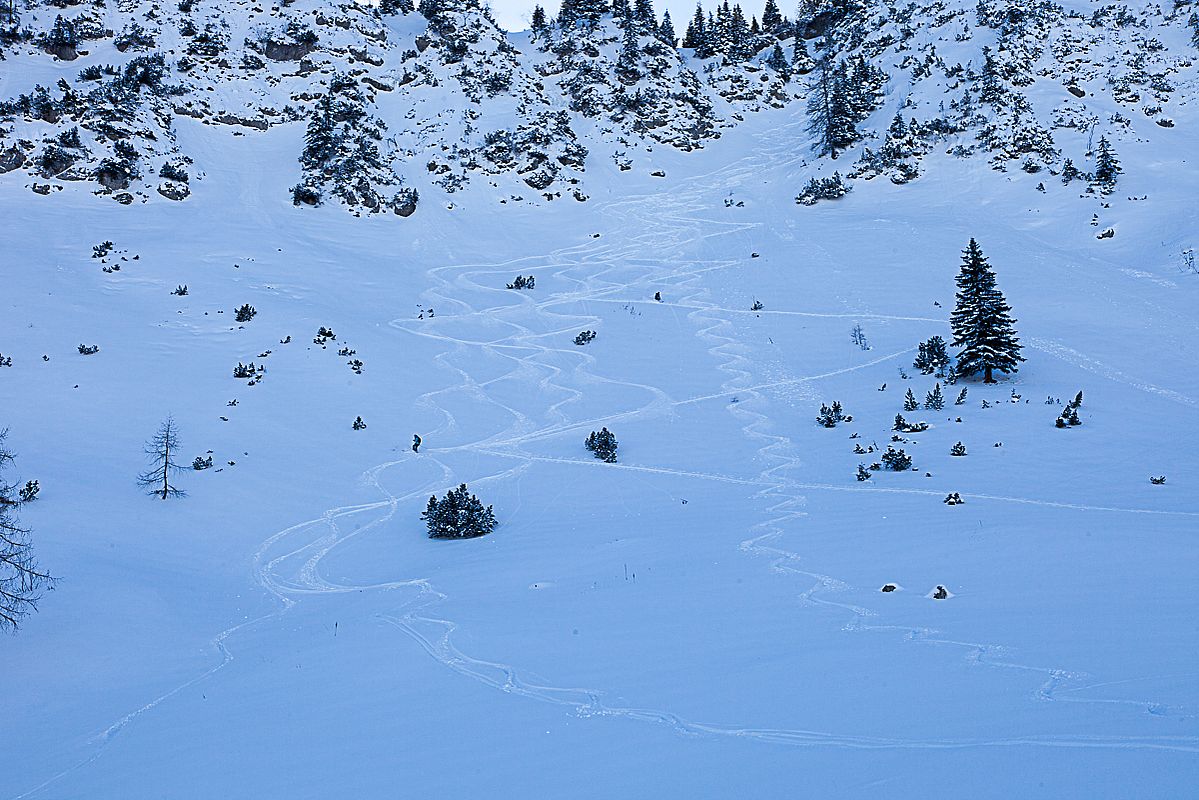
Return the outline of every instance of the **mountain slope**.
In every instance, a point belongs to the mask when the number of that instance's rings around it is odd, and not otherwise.
[[[35,177],[23,167],[0,178],[9,242],[0,307],[0,402],[22,478],[40,479],[42,496],[21,510],[43,564],[61,580],[0,655],[16,693],[0,797],[516,795],[708,797],[953,792],[982,797],[1185,796],[1199,737],[1193,658],[1199,374],[1192,345],[1196,278],[1181,253],[1193,244],[1195,125],[1186,75],[1175,75],[1166,128],[1144,113],[1108,130],[1124,167],[1115,191],[1020,168],[1022,152],[1000,173],[970,127],[909,158],[921,175],[904,183],[860,177],[839,201],[798,206],[793,198],[813,175],[849,172],[869,138],[832,157],[814,154],[805,87],[781,107],[746,114],[712,90],[713,135],[688,150],[640,134],[634,121],[572,111],[555,75],[520,79],[473,107],[450,43],[416,48],[428,24],[409,15],[382,21],[389,42],[408,31],[416,57],[371,65],[313,50],[314,73],[271,61],[252,79],[210,63],[207,88],[175,95],[138,85],[143,110],[194,103],[136,144],[143,176],[186,155],[191,195],[175,203],[157,194],[159,179],[131,179],[129,207],[93,196],[98,180]],[[326,83],[356,67],[392,91],[357,82],[395,157],[387,166],[421,197],[415,214],[349,212],[335,193],[313,208],[294,205],[309,114]],[[1028,362],[998,385],[944,384],[945,408],[902,411],[907,389],[922,401],[938,381],[911,366],[919,343],[948,331],[960,251],[972,236],[982,244],[1015,315]],[[580,167],[559,162],[551,184],[535,191],[524,144],[508,160],[466,155],[494,130],[532,137],[521,103],[568,119],[540,147],[571,140],[588,149]],[[145,442],[168,413],[180,424],[187,459],[213,457],[213,467],[177,476],[188,497],[159,502],[136,488]],[[433,542],[418,518],[429,498],[463,482],[494,508],[501,526],[481,540]],[[6,48],[3,94],[22,94],[79,70],[24,45]],[[296,1],[328,48],[375,17]],[[916,471],[854,474],[890,444],[914,456]],[[1042,124],[1062,154],[1086,169],[1085,132]],[[1038,110],[1062,101],[1062,74],[1018,88]],[[890,70],[884,102],[859,127],[877,133],[890,127],[900,79]],[[605,426],[620,440],[615,465],[591,457],[583,440]],[[8,139],[35,142],[69,125],[18,118]],[[906,119],[933,120],[936,78],[926,78]],[[815,422],[820,405],[837,400],[854,419],[829,430]],[[112,150],[81,126],[83,173]],[[1081,427],[1055,429],[1054,419],[1081,388]],[[1095,108],[1124,109],[1084,73]],[[514,37],[519,65],[553,57]],[[930,423],[922,434],[892,431],[895,414]],[[208,116],[273,119],[265,131]],[[506,289],[518,274],[537,278],[532,290]],[[128,18],[118,5],[104,23],[118,31]],[[266,371],[235,379],[234,367],[252,362]],[[909,23],[935,32],[936,11]],[[241,324],[232,315],[247,302],[258,312]],[[99,60],[125,59],[89,40]],[[194,4],[198,29],[215,5]],[[66,187],[34,196],[32,182]]]

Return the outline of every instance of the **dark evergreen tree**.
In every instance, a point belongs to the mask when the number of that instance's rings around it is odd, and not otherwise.
[[[905,396],[904,407],[904,411],[913,411],[919,409],[919,404],[911,388],[908,388]]]
[[[944,398],[939,381],[935,386],[933,390],[927,393],[924,405],[925,408],[931,410],[940,410],[944,408]]]
[[[625,26],[622,47],[615,68],[615,73],[618,79],[625,85],[631,85],[637,83],[643,75],[640,63],[641,50],[637,24],[630,24]]]
[[[695,15],[689,24],[682,43],[682,47],[696,50],[696,56],[702,58],[706,57],[700,53],[707,50],[707,29],[704,12],[701,5],[697,3]]]
[[[1105,135],[1099,141],[1096,159],[1096,166],[1094,176],[1094,184],[1104,194],[1109,194],[1114,190],[1122,170],[1115,153]]]
[[[548,22],[546,14],[542,6],[538,4],[534,7],[530,21],[530,29],[535,37],[541,37],[548,31]]]
[[[602,15],[610,10],[607,0],[563,0],[558,17],[559,24],[563,27],[572,27],[578,23],[593,27],[599,23]]]
[[[984,46],[983,50],[984,62],[978,82],[978,98],[980,102],[991,104],[997,104],[1003,99],[1005,88],[999,75],[999,70],[993,52],[990,47]]]
[[[656,28],[656,13],[653,6],[652,0],[635,0],[633,15],[633,19],[635,20],[640,31],[647,34],[653,33]]]
[[[858,481],[864,481],[868,480],[872,477],[870,473],[863,464],[858,464],[856,477]]]
[[[1065,159],[1061,173],[1061,177],[1063,184],[1067,184],[1074,180],[1082,178],[1083,174],[1077,168],[1070,158]]]
[[[816,150],[821,155],[829,155],[835,159],[839,152],[850,146],[858,137],[853,110],[846,92],[846,84],[842,75],[844,64],[839,67],[826,55],[819,64],[812,83],[808,102],[809,132],[816,138]]]
[[[739,63],[744,61],[753,54],[752,41],[750,30],[740,5],[734,5],[728,16],[726,35],[726,41],[723,52],[730,60]],[[723,8],[727,9],[727,1]]]
[[[793,74],[805,75],[811,72],[815,65],[807,49],[805,41],[802,36],[796,35],[793,41],[793,47],[791,61],[791,70]]]
[[[770,54],[765,61],[766,66],[778,73],[786,79],[789,79],[790,73],[790,64],[780,45],[776,43],[773,47]]]
[[[1008,373],[1017,372],[1018,363],[1025,360],[1019,355],[1021,348],[1014,326],[1015,320],[1010,315],[1011,309],[997,286],[995,276],[976,241],[972,238],[963,254],[963,263],[956,281],[958,288],[956,305],[950,320],[954,338],[953,345],[964,348],[959,354],[956,374],[966,376],[984,372],[984,383],[994,383],[993,370]]]
[[[765,32],[773,35],[777,33],[783,22],[783,18],[775,1],[776,0],[766,0],[762,16],[762,28]]]
[[[678,46],[678,39],[668,10],[664,12],[662,22],[658,29],[657,34],[659,39],[673,49]]]

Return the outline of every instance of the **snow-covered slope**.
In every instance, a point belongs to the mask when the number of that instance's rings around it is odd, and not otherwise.
[[[981,46],[1015,54],[1019,46],[956,2],[870,27],[870,38],[912,28],[869,58],[890,76],[857,141],[835,158],[815,155],[807,101],[814,72],[789,78],[787,102],[732,100],[719,92],[751,68],[679,59],[698,79],[712,124],[686,148],[653,134],[642,117],[573,109],[551,47],[482,34],[454,61],[458,30],[430,34],[425,18],[301,0],[284,7],[197,1],[189,13],[134,3],[22,9],[22,24],[47,31],[57,15],[94,14],[108,30],[156,22],[154,49],[117,51],[111,36],[87,40],[74,62],[55,61],[31,40],[5,45],[0,96],[53,88],[88,66],[163,54],[162,82],[120,69],[109,90],[51,122],[19,111],[0,128],[33,163],[0,176],[6,242],[0,308],[0,417],[22,477],[40,480],[41,496],[21,509],[42,564],[60,580],[17,634],[0,642],[0,667],[10,687],[0,798],[617,796],[1184,797],[1191,791],[1199,735],[1194,580],[1199,563],[1199,374],[1194,344],[1199,277],[1190,268],[1199,152],[1186,7],[1142,10],[1125,26],[1081,1],[1051,14],[1029,84],[1003,77],[1003,97],[1025,96],[1053,149],[994,151],[979,135],[1015,106],[971,98],[980,120],[951,130],[932,122],[976,80],[935,70],[912,82],[906,157],[920,176],[902,183],[859,175],[843,199],[802,207],[794,199],[811,176],[853,172],[865,147],[880,150],[909,80],[893,68],[900,47],[981,68]],[[937,380],[911,367],[918,343],[947,330],[961,250],[972,236],[980,242],[1016,315],[1028,362],[995,387],[969,380],[945,387],[946,408],[903,413],[927,432],[894,433],[908,388],[921,400]],[[405,218],[334,200],[296,207],[308,121],[334,73],[355,76],[395,182],[376,172],[374,190],[418,189],[418,210]],[[187,458],[212,456],[213,467],[178,476],[187,497],[159,502],[136,487],[144,443],[169,413],[180,426]],[[429,497],[464,482],[496,511],[500,528],[480,540],[432,542],[418,517]],[[1060,176],[1065,157],[1087,172],[1089,132],[1111,139],[1124,168],[1114,192]],[[183,17],[231,47],[180,72]],[[50,139],[79,126],[75,164],[50,178],[37,164]],[[142,177],[106,189],[95,170],[132,141]],[[1112,84],[1147,40],[1145,74],[1169,67],[1171,89]],[[854,475],[899,434],[917,470]],[[595,460],[582,442],[603,426],[620,439],[618,463]],[[492,95],[466,76],[486,62],[512,71]],[[837,400],[854,419],[829,430],[814,422],[820,405]],[[283,18],[301,16],[319,41],[300,61],[272,61],[309,45]],[[1062,404],[1082,389],[1081,427],[1054,428]],[[131,110],[106,119],[129,130],[101,137],[108,93]],[[157,193],[162,181],[191,186],[180,202]],[[590,57],[615,70],[621,41]],[[1080,124],[1058,128],[1053,115],[1069,105]],[[233,367],[253,361],[265,371],[237,380]],[[506,289],[518,274],[537,278],[533,290]],[[238,324],[233,311],[248,302],[258,314]],[[847,60],[871,44],[836,44]],[[1070,57],[1058,43],[1087,36]],[[168,162],[189,176],[158,176]]]

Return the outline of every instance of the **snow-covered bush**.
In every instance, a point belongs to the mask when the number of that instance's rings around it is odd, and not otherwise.
[[[814,205],[821,200],[832,200],[841,198],[851,191],[852,187],[846,184],[838,172],[834,172],[832,176],[826,178],[812,177],[809,182],[797,197],[796,202],[803,205]]]

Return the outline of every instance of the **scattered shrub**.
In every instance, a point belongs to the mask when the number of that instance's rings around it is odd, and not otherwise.
[[[844,414],[841,404],[837,401],[833,401],[831,407],[822,403],[820,411],[816,419],[819,424],[827,428],[834,428],[840,421],[852,421],[852,417]]]

